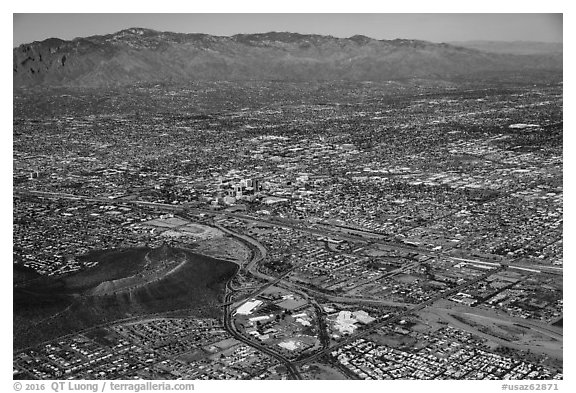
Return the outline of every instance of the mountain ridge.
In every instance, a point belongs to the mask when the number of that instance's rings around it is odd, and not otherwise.
[[[473,40],[471,41],[457,41],[449,42],[451,45],[474,49],[486,52],[498,53],[515,54],[519,55],[534,54],[546,55],[547,54],[557,54],[563,52],[563,42],[549,42],[527,41],[499,41],[477,40]]]
[[[81,86],[94,87],[151,82],[205,80],[277,80],[300,81],[335,80],[391,80],[405,78],[426,78],[441,79],[481,72],[519,72],[529,70],[562,70],[562,54],[515,54],[493,53],[442,43],[438,44],[420,40],[397,39],[393,40],[379,40],[361,35],[344,38],[323,35],[277,32],[216,36],[200,33],[182,33],[164,32],[143,28],[128,28],[115,33],[64,40],[53,38],[21,45],[13,49],[13,87],[48,86]]]

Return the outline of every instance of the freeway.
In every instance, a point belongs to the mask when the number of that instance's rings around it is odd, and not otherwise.
[[[302,378],[298,370],[290,360],[280,354],[261,344],[247,338],[238,331],[232,320],[231,298],[233,291],[229,286],[229,284],[233,278],[232,276],[226,285],[226,290],[224,316],[224,327],[229,334],[239,341],[264,353],[278,360],[285,365],[292,379],[302,379]],[[237,269],[237,273],[239,269]]]
[[[408,246],[387,240],[376,240],[371,237],[370,242],[374,244],[382,245],[392,250],[410,253],[415,253],[432,257],[440,257],[464,260],[468,262],[488,265],[505,266],[514,269],[540,273],[562,274],[564,268],[560,267],[545,265],[532,265],[526,266],[514,264],[500,263],[496,263],[478,258],[473,260],[469,259],[457,258],[452,255],[442,251],[433,251],[426,248]],[[287,229],[291,229],[316,235],[339,239],[357,243],[367,243],[368,241],[358,236],[344,234],[326,229],[321,230],[309,227],[304,224],[296,224],[286,221],[280,221],[280,219],[268,220],[261,218],[256,218],[245,215],[220,211],[216,213],[212,211],[201,209],[190,209],[190,211],[196,211],[200,213],[207,213],[223,215],[224,216],[254,223],[259,223]]]
[[[431,305],[438,300],[443,299],[456,293],[485,279],[491,275],[509,268],[504,265],[500,265],[496,268],[493,268],[489,271],[473,279],[463,283],[449,290],[441,292],[437,295],[424,302],[408,307],[404,307],[404,311],[382,321],[374,324],[368,328],[350,336],[336,344],[330,347],[323,341],[323,349],[310,356],[298,361],[292,362],[266,347],[259,344],[252,345],[289,365],[289,369],[293,376],[296,376],[298,372],[296,367],[313,361],[331,352],[340,347],[352,342],[357,339],[367,335],[376,329],[401,320],[402,318]],[[277,277],[269,276],[260,272],[255,268],[257,264],[250,263],[245,266],[251,266],[249,272],[270,282],[249,295],[235,302],[234,306],[256,295],[269,286],[279,284],[287,289],[291,289],[300,293],[310,300],[310,294],[316,294],[328,299],[335,297],[312,290],[309,288],[302,288],[291,282],[282,282],[284,277],[292,271],[292,269]],[[227,296],[225,305],[226,309],[225,314],[225,320],[230,327],[230,331],[236,338],[241,337],[243,342],[252,342],[241,335],[235,328],[231,320],[231,309],[230,292]],[[322,311],[316,300],[312,301],[319,316],[319,320],[322,320]],[[248,241],[253,245],[259,244],[256,240],[243,235],[241,240]],[[227,233],[233,235],[239,235],[232,231],[227,229]],[[320,325],[319,328],[325,328],[325,326]],[[321,335],[321,337],[325,335],[325,330]]]
[[[248,236],[236,233],[218,224],[214,224],[213,226],[227,234],[236,238],[252,247],[249,248],[253,249],[256,248],[258,252],[258,256],[254,257],[242,268],[250,272],[263,260],[267,257],[267,251],[265,247],[261,243],[254,239]],[[191,218],[185,215],[183,217]]]
[[[250,294],[246,299],[232,301],[232,297],[233,293],[243,288],[234,289],[231,285],[233,278],[240,270],[245,269],[252,273],[252,271],[267,255],[267,251],[265,247],[257,241],[248,236],[239,234],[219,225],[215,224],[215,227],[232,236],[237,238],[244,243],[249,243],[252,254],[250,261],[246,264],[239,267],[234,275],[229,280],[226,285],[226,293],[223,305],[224,307],[224,326],[228,333],[238,340],[270,356],[275,358],[285,365],[292,379],[302,379],[298,370],[289,359],[266,346],[252,340],[246,337],[237,330],[232,318],[232,309],[248,298],[255,296],[266,288],[274,284],[274,281],[266,284],[262,287],[257,288],[255,292]],[[259,274],[267,279],[270,276]],[[185,219],[189,217],[184,215]]]
[[[255,247],[259,253],[259,257],[253,259],[247,264],[243,265],[243,269],[254,276],[268,282],[255,288],[238,288],[238,290],[243,289],[254,289],[253,292],[234,302],[232,304],[236,305],[256,296],[266,289],[274,285],[278,285],[289,290],[296,291],[301,290],[302,286],[285,279],[290,273],[300,267],[300,265],[295,266],[278,277],[265,274],[258,270],[258,263],[265,259],[267,255],[267,251],[265,247],[255,239],[246,235],[242,235],[216,224],[217,228],[245,243],[251,248]],[[318,291],[314,289],[306,287],[305,289],[306,293],[334,302],[378,305],[398,307],[406,307],[411,304],[379,299],[370,299],[358,297],[332,295]],[[392,274],[405,269],[401,268],[387,273]],[[222,306],[228,305],[226,301]]]
[[[356,231],[370,237],[369,241],[360,235],[349,235],[339,231],[329,230],[327,226],[322,229],[312,228],[306,223],[299,223],[295,224],[290,220],[256,218],[251,216],[235,213],[197,208],[190,208],[185,206],[134,200],[113,199],[101,197],[93,197],[60,193],[14,189],[14,195],[32,195],[41,197],[74,200],[112,204],[131,204],[139,206],[153,207],[181,214],[193,213],[202,214],[215,214],[244,221],[269,225],[287,229],[292,229],[316,235],[358,243],[371,243],[385,246],[393,250],[410,253],[416,253],[433,257],[443,257],[454,258],[454,256],[442,251],[433,251],[426,248],[403,245],[396,242],[374,237],[383,235],[365,231]],[[527,266],[508,264],[510,268],[538,273],[562,274],[564,268],[555,266],[543,265],[531,265]],[[479,259],[475,259],[474,263],[485,264],[491,264],[495,262]],[[236,234],[238,238],[245,235]],[[252,266],[258,262],[251,262]]]

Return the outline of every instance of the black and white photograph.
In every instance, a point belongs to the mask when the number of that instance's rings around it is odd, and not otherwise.
[[[12,155],[12,358],[14,391],[203,390],[202,380],[286,380],[346,381],[353,390],[362,388],[364,381],[493,381],[489,390],[560,390],[564,379],[563,344],[564,299],[563,292],[563,12],[519,13],[381,12],[234,12],[139,13],[136,5],[130,13],[13,13],[12,144],[6,144]],[[258,392],[272,385],[248,384]],[[385,382],[369,388],[385,391]]]

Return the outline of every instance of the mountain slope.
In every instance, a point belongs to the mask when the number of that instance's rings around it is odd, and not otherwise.
[[[427,78],[447,78],[482,72],[511,72],[531,70],[562,70],[562,55],[516,55],[489,53],[450,45],[411,40],[376,40],[361,35],[348,38],[290,33],[241,34],[230,37],[162,32],[146,29],[132,28],[112,34],[75,39],[71,41],[52,39],[19,46],[13,50],[13,66],[14,86],[100,86],[130,84],[141,82],[205,80],[385,80],[420,77]]]
[[[511,54],[520,55],[533,55],[562,54],[563,50],[563,43],[532,42],[528,41],[514,41],[510,42],[492,41],[464,41],[460,42],[449,42],[453,45],[486,52]]]

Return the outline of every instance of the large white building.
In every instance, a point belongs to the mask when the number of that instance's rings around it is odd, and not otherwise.
[[[254,309],[261,305],[263,302],[259,300],[252,300],[254,301],[249,301],[243,304],[237,309],[235,314],[246,315],[250,315]]]

